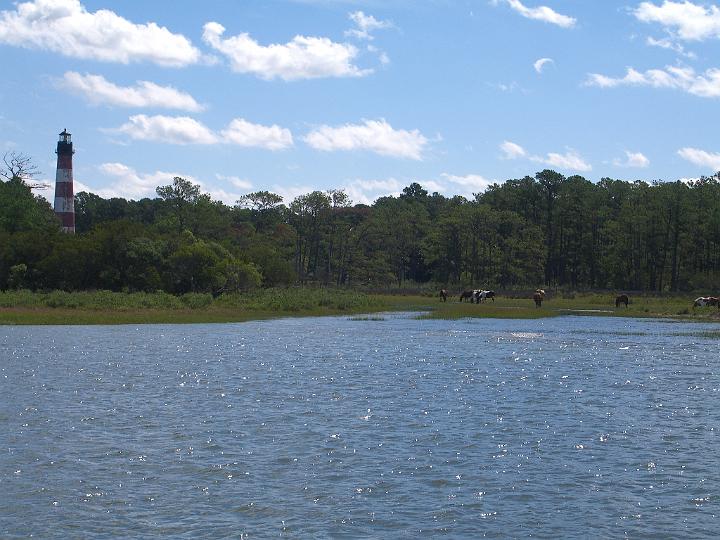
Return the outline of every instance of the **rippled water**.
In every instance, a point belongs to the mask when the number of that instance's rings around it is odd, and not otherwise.
[[[720,529],[716,515],[720,507],[720,448],[716,436],[720,423],[717,326],[611,318],[567,317],[536,321],[495,320],[419,321],[407,315],[386,315],[384,320],[310,318],[218,325],[79,327],[0,327],[0,536],[4,538],[103,538],[165,536],[180,538],[248,538],[278,536],[313,538],[358,537],[408,538],[446,534],[451,537],[713,537]]]

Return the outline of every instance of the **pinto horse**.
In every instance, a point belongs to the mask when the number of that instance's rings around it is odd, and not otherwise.
[[[483,302],[488,299],[492,299],[493,303],[495,300],[495,292],[490,290],[482,290],[480,291],[475,291],[476,295],[475,296],[476,302],[479,303]]]
[[[541,289],[537,289],[533,295],[533,299],[537,308],[540,308],[545,297],[545,291]]]
[[[695,299],[693,306],[694,307],[716,306],[720,307],[720,299],[717,297],[699,297]]]
[[[618,308],[620,304],[625,304],[626,309],[628,307],[629,299],[627,295],[623,294],[617,296],[615,302],[616,308]]]
[[[445,302],[447,301],[448,294],[447,290],[443,289],[441,289],[439,295],[442,301]]]

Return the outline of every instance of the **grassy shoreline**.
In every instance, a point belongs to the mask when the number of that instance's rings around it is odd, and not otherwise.
[[[539,310],[529,298],[499,297],[496,302],[487,302],[480,305],[458,302],[455,297],[446,302],[430,296],[369,294],[339,289],[292,288],[260,291],[243,295],[224,295],[214,300],[210,295],[194,294],[178,297],[163,293],[114,293],[107,291],[69,293],[60,291],[45,293],[18,291],[0,293],[0,325],[169,324],[243,322],[270,318],[344,315],[356,316],[388,311],[410,311],[425,312],[419,317],[433,319],[487,318],[531,319],[569,315],[615,316],[646,318],[668,318],[687,321],[720,322],[720,310],[716,308],[693,308],[690,297],[668,297],[640,296],[632,298],[629,307],[615,308],[613,294],[574,294],[550,296]],[[357,317],[356,320],[381,320],[381,317]]]

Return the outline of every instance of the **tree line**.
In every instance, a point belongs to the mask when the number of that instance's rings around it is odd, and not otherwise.
[[[372,205],[353,204],[343,190],[313,191],[286,203],[278,194],[262,191],[246,194],[233,207],[215,200],[183,177],[157,189],[155,198],[128,200],[82,192],[75,195],[76,235],[63,234],[48,201],[34,194],[29,175],[5,168],[0,186],[0,289],[64,290],[165,291],[172,293],[236,291],[301,283],[367,288],[410,287],[427,284],[451,287],[477,286],[502,290],[547,287],[660,291],[715,290],[720,273],[720,175],[684,182],[632,182],[604,178],[595,184],[580,176],[564,176],[551,170],[493,185],[470,198],[431,193],[413,182],[398,196],[379,197]]]

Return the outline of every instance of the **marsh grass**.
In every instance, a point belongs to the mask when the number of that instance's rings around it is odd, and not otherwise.
[[[531,298],[512,298],[500,296],[494,302],[486,302],[478,305],[453,301],[433,305],[430,313],[424,314],[423,318],[439,319],[480,318],[542,318],[562,315],[630,317],[641,318],[670,318],[684,320],[707,321],[720,321],[720,310],[716,307],[692,308],[693,296],[681,297],[631,296],[628,307],[622,306],[615,308],[615,294],[610,293],[604,294],[557,294],[549,293],[541,308],[536,308]]]
[[[449,302],[433,307],[431,311],[419,317],[425,319],[446,319],[451,320],[465,318],[495,318],[518,319],[532,319],[556,316],[561,314],[545,307],[539,309],[534,307],[520,305],[518,301],[509,300],[499,300],[494,303],[473,304],[456,302]]]
[[[0,292],[0,324],[117,324],[231,322],[287,316],[313,316],[367,313],[397,309],[392,298],[339,289],[299,288],[265,289],[251,293],[223,295],[215,299],[209,294],[191,293],[180,296],[174,296],[163,292],[151,293],[122,293],[107,291],[79,292],[52,291],[47,293],[24,291]]]
[[[24,290],[0,292],[0,324],[118,324],[232,322],[290,316],[358,315],[350,320],[365,321],[382,321],[383,317],[372,313],[391,311],[423,312],[420,318],[437,319],[484,318],[531,319],[568,315],[647,317],[700,321],[720,321],[720,311],[717,307],[693,308],[691,297],[632,297],[629,307],[614,308],[614,294],[549,294],[541,308],[536,308],[532,299],[500,296],[495,301],[478,304],[461,303],[456,300],[444,302],[421,295],[393,295],[369,294],[345,289],[296,287],[281,289],[264,289],[242,294],[227,294],[214,299],[208,294],[194,293],[178,296],[163,293],[120,293],[107,291],[73,292],[56,291],[39,293]]]

